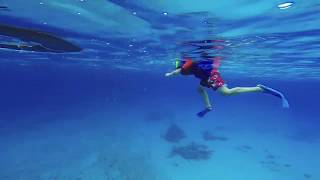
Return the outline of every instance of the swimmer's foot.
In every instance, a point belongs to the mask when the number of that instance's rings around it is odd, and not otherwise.
[[[289,108],[289,104],[287,100],[282,93],[276,90],[266,86],[260,84],[256,86],[259,87],[264,91],[261,92],[265,93],[270,94],[277,97],[282,99],[282,106],[285,108]]]
[[[282,98],[283,96],[281,92],[280,94],[280,92],[273,89],[264,85],[260,84],[258,84],[257,87],[260,87],[263,91],[261,92],[273,95],[279,98]]]
[[[264,91],[261,92],[268,94],[270,94],[279,98],[282,98],[283,97],[282,93],[281,93],[278,91],[273,89],[261,84],[259,84],[256,86],[260,88]]]
[[[199,117],[203,117],[209,112],[212,110],[212,107],[208,107],[203,110],[197,113],[198,118]]]

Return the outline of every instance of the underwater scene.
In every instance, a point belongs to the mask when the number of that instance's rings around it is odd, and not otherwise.
[[[271,0],[90,0],[0,0],[0,180],[310,180],[320,180],[320,111],[318,102],[320,98],[320,0],[297,0],[293,1]]]

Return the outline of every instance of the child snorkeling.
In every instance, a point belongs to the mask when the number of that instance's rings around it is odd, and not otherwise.
[[[203,99],[205,103],[205,109],[196,114],[200,117],[202,117],[212,110],[212,106],[209,98],[205,88],[210,88],[222,94],[223,95],[228,96],[240,94],[245,93],[254,93],[252,92],[261,93],[267,93],[282,99],[282,103],[284,108],[289,108],[289,104],[283,94],[278,91],[266,86],[260,84],[254,87],[240,87],[228,88],[221,76],[218,70],[219,64],[219,57],[215,57],[210,60],[194,61],[190,58],[183,58],[183,60],[176,59],[176,69],[171,72],[165,74],[166,78],[171,76],[180,74],[185,75],[193,75],[200,80],[200,84],[198,90]]]

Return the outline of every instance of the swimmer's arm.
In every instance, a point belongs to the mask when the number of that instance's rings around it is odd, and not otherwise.
[[[167,77],[180,74],[181,70],[181,68],[179,68],[171,72],[165,74],[166,78]]]

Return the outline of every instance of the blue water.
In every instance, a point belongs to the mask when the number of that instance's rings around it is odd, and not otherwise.
[[[231,180],[237,179],[254,180],[285,180],[320,179],[320,131],[318,98],[320,87],[320,18],[320,2],[315,0],[304,1],[298,0],[286,8],[278,8],[286,1],[272,0],[231,0],[226,2],[203,0],[177,0],[171,1],[149,0],[102,0],[98,1],[80,0],[31,0],[25,3],[15,0],[0,0],[0,13],[0,23],[52,34],[82,47],[82,52],[60,53],[45,53],[20,50],[0,49],[0,180],[181,180],[208,180],[212,179]],[[193,47],[184,43],[201,40],[215,40],[214,49],[205,49],[209,55],[221,57],[220,73],[229,87],[267,85],[283,92],[291,104],[289,109],[282,108],[278,98],[266,94],[256,93],[226,97],[208,89],[214,110],[201,119],[195,114],[205,106],[197,91],[199,80],[190,76],[164,77],[165,73],[174,69],[174,59],[183,52],[199,58]],[[187,160],[180,156],[170,156],[173,148],[186,146],[193,142],[206,146],[214,152],[208,160]],[[171,124],[175,124],[187,134],[179,143],[167,142],[164,137]],[[0,42],[28,44],[25,40],[0,35]],[[201,136],[205,130],[227,140],[207,141]]]

